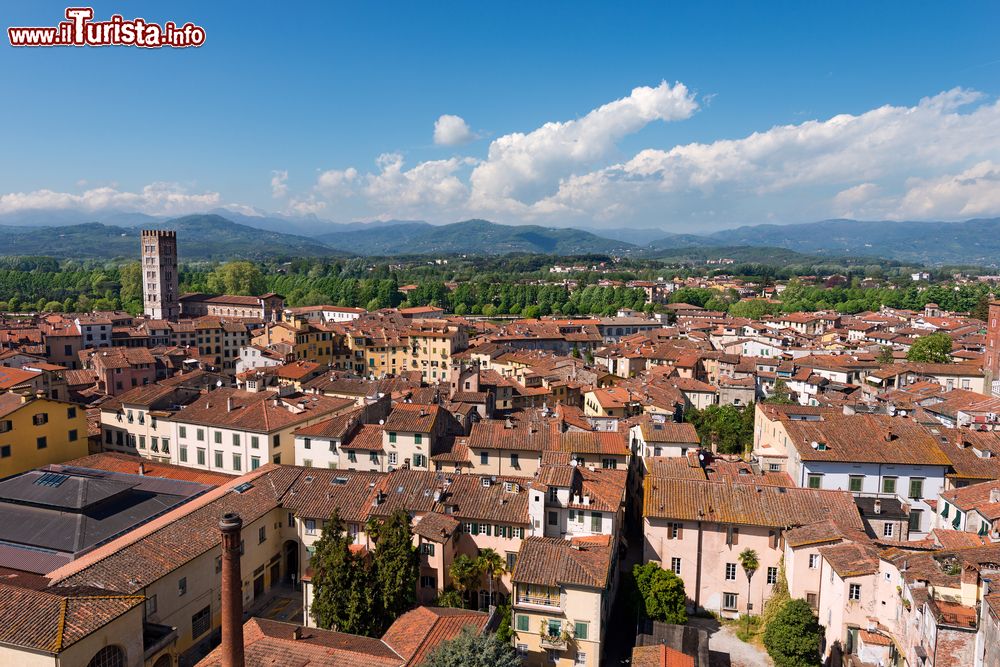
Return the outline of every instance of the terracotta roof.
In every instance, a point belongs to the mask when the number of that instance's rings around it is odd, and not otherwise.
[[[439,416],[439,407],[435,405],[428,405],[409,403],[397,403],[393,408],[385,421],[385,431],[400,431],[405,432],[432,433]]]
[[[833,519],[844,526],[862,529],[863,525],[852,495],[846,492],[772,486],[662,478],[647,476],[645,486],[644,516],[661,519],[675,519],[776,527],[789,527]]]
[[[637,646],[632,649],[632,667],[695,667],[695,658],[663,644],[652,646]]]
[[[365,424],[354,433],[353,437],[342,442],[341,447],[343,449],[370,451],[378,452],[383,450],[383,436],[384,430],[381,425],[373,424]]]
[[[849,415],[839,414],[834,410],[827,410],[820,421],[783,419],[783,424],[801,459],[807,461],[858,462],[949,466],[950,460],[941,449],[936,437],[925,427],[913,420],[882,415],[861,414]],[[813,447],[814,442],[820,445]]]
[[[62,463],[61,465],[131,474],[139,474],[139,466],[142,465],[146,476],[180,480],[216,486],[230,482],[234,479],[233,475],[212,471],[195,469],[188,466],[175,465],[157,462],[137,456],[121,453],[106,452],[91,455]]]
[[[406,666],[422,664],[430,651],[442,642],[455,638],[465,627],[470,626],[478,633],[485,628],[488,617],[486,613],[454,608],[419,607],[399,616],[382,637],[383,642],[404,658]]]
[[[335,412],[347,409],[355,405],[353,400],[314,394],[294,394],[278,398],[277,392],[249,392],[227,388],[220,388],[201,397],[173,415],[170,419],[175,422],[200,424],[261,432],[269,432],[282,429],[295,424],[330,415]],[[232,410],[229,409],[228,399],[232,399]]]
[[[293,433],[297,436],[317,437],[335,439],[341,439],[350,434],[364,414],[364,408],[360,407],[356,409],[316,423],[298,429]]]
[[[413,528],[414,533],[426,539],[438,542],[444,542],[448,540],[460,524],[457,520],[452,517],[436,512],[431,512],[422,516],[416,523]]]
[[[851,542],[825,547],[820,547],[819,552],[841,578],[847,578],[876,573],[879,568],[879,552],[872,544]]]
[[[514,582],[556,587],[563,586],[577,586],[604,589],[608,584],[612,559],[611,535],[601,535],[591,537],[567,539],[540,537],[528,537],[523,541],[512,578]]]
[[[0,584],[0,643],[13,645],[47,653],[56,654],[142,603],[145,598],[141,595],[122,595],[107,591],[60,589],[56,588],[42,591]]]

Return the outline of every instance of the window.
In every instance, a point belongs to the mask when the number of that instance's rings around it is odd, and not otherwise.
[[[304,449],[311,449],[311,439],[307,437],[303,439],[303,443]]]
[[[821,489],[822,475],[818,474],[809,474],[807,480],[807,487],[811,489]]]
[[[671,564],[670,568],[675,574],[680,575],[681,573],[681,559],[677,557],[671,557]]]
[[[186,427],[184,426],[179,426],[179,437],[183,438],[187,438]]]
[[[731,581],[736,580],[737,576],[737,563],[726,563],[725,568],[725,579]]]
[[[180,446],[179,451],[179,458],[180,462],[188,462],[188,452],[186,446]]]
[[[223,452],[217,450],[214,454],[214,462],[216,468],[224,468],[223,456]]]
[[[305,522],[305,531],[306,535],[314,535],[316,532],[316,524],[315,520],[311,519],[307,519]]]
[[[602,469],[617,469],[617,461],[612,458],[602,458]]]
[[[849,481],[848,490],[852,492],[857,493],[861,492],[863,488],[864,477],[859,475],[849,475]]]
[[[251,470],[255,470],[260,467],[260,458],[258,457],[251,457]]]
[[[888,494],[896,494],[897,477],[884,477],[882,483],[882,492]]]
[[[558,525],[558,513],[555,511],[549,511],[548,514],[548,521],[549,525]]]
[[[157,598],[155,594],[146,598],[145,605],[145,612],[147,616],[155,614],[157,610]]]
[[[202,448],[197,448],[197,464],[202,466],[206,465],[206,450]]]
[[[739,540],[739,528],[730,525],[727,529],[727,536],[726,540],[727,546],[733,546],[738,544]]]
[[[517,631],[522,632],[529,631],[529,618],[527,615],[519,614],[516,618],[516,625]]]
[[[679,539],[682,534],[682,523],[676,523],[672,522],[667,524],[667,531],[668,539]]]
[[[186,594],[187,590],[187,584],[186,577],[181,577],[178,581],[178,596],[182,596]]]
[[[923,499],[923,478],[911,478],[909,486],[909,498],[914,499]]]
[[[236,433],[235,433],[233,434],[232,435],[232,444],[235,446],[240,446],[240,435]]]
[[[211,617],[210,607],[206,607],[192,615],[192,638],[196,639],[200,637],[208,631],[210,627]]]
[[[78,438],[78,434],[77,430],[73,429],[68,432],[68,440],[71,442],[75,442]]]
[[[426,457],[421,454],[414,454],[414,467],[426,467]]]
[[[587,665],[587,654],[584,652],[577,651],[576,658],[575,657],[574,665],[578,667]]]
[[[515,453],[510,453],[510,464],[512,468],[519,468],[519,454]]]
[[[221,573],[222,569],[222,560],[221,556],[216,556],[215,559],[215,572],[216,574]]]
[[[37,450],[43,449],[47,448],[47,437],[41,436],[36,439]]]
[[[242,457],[240,453],[234,453],[232,458],[233,462],[233,469],[236,471],[242,471]]]
[[[770,463],[769,466],[769,471],[772,472],[780,472],[781,468],[780,464],[774,463]]]
[[[731,593],[727,592],[723,594],[723,609],[729,611],[735,611],[737,608],[738,595],[735,593]]]
[[[9,458],[12,454],[10,445],[4,445],[0,447],[0,458]]]
[[[420,445],[418,444],[422,444],[422,435],[418,433],[414,435],[414,443]]]
[[[528,648],[527,644],[523,644],[519,643],[520,644],[516,644],[516,652],[519,658],[526,659],[528,654]]]
[[[421,544],[421,553],[430,556],[434,556],[435,552],[435,544],[430,542],[426,542]]]
[[[558,502],[558,487],[549,487],[549,500],[552,502]]]
[[[251,448],[256,449],[260,448],[259,447],[259,436],[254,435],[250,437],[251,444]]]
[[[266,541],[266,526],[261,526],[258,530],[258,543],[261,544]]]
[[[396,465],[397,463],[398,457],[396,452],[389,452],[388,457],[388,461],[389,465]]]
[[[818,569],[820,562],[820,558],[819,554],[809,554],[809,569]]]
[[[506,557],[507,568],[508,572],[513,572],[516,565],[517,553],[513,552],[507,552]],[[508,531],[507,537],[510,536]]]
[[[70,407],[68,408],[67,409],[67,418],[70,419],[75,419],[77,414],[76,407]]]
[[[883,526],[883,537],[892,538],[894,533],[894,524],[886,522]]]
[[[921,532],[922,516],[922,510],[916,509],[911,509],[908,521],[908,528],[910,532]]]
[[[222,443],[222,435],[221,431],[215,431],[214,434],[214,441],[217,445]]]
[[[861,598],[861,585],[852,583],[849,587],[849,600],[855,601],[859,601]]]
[[[197,429],[196,432],[196,439],[199,441],[204,441],[205,438],[204,429]]]
[[[388,437],[389,435],[389,443],[394,445],[397,441],[397,433],[393,432],[389,432]]]
[[[592,512],[591,517],[591,532],[601,533],[602,529],[603,519],[603,514],[599,512]]]
[[[8,432],[12,430],[12,420],[2,420],[0,423],[0,433]]]
[[[436,577],[432,575],[423,575],[420,579],[420,584],[422,588],[429,588],[436,589]]]
[[[480,453],[480,464],[483,465],[488,465],[489,463],[489,456],[488,452],[485,452],[485,451]]]
[[[375,464],[377,465],[379,462],[379,458],[378,453],[373,451],[374,452],[370,452],[369,457],[370,463]]]
[[[778,575],[778,567],[767,567],[767,584],[772,585],[776,584]]]
[[[351,463],[356,463],[357,461],[357,456],[356,451],[352,450],[347,450],[348,460]]]
[[[816,610],[818,603],[818,595],[815,593],[806,593],[806,600],[810,607],[814,610]]]
[[[32,419],[34,425],[38,426],[46,424],[48,421],[48,417],[47,413],[39,413],[34,415]]]
[[[143,434],[138,437],[139,441],[139,448],[141,449],[145,449],[146,447],[146,438]]]

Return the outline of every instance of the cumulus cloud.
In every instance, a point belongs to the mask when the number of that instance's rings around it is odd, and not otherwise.
[[[402,212],[435,211],[447,210],[464,203],[468,196],[468,188],[458,175],[461,169],[475,162],[469,158],[455,158],[422,162],[409,169],[405,169],[403,155],[396,153],[381,154],[377,160],[379,173],[368,175],[364,193],[370,203],[390,211]]]
[[[332,169],[321,172],[317,180],[316,190],[323,195],[330,198],[345,196],[351,193],[358,179],[358,171],[352,167],[342,170]]]
[[[909,179],[907,183],[908,188],[895,213],[895,217],[913,217],[917,218],[952,217],[968,218],[995,214],[1000,211],[1000,164],[987,159],[957,174],[927,179]]]
[[[272,195],[273,198],[282,198],[287,194],[288,190],[287,182],[288,178],[288,170],[274,170],[272,173],[271,183]]]
[[[478,137],[471,129],[463,118],[456,115],[444,114],[437,119],[434,125],[434,144],[444,146],[459,146],[470,142]]]
[[[218,192],[189,193],[178,183],[155,182],[145,186],[138,192],[123,191],[113,187],[99,187],[86,190],[81,193],[69,193],[44,189],[27,192],[17,192],[0,195],[0,213],[29,209],[64,209],[79,208],[92,211],[101,210],[124,210],[137,211],[153,215],[178,215],[201,211],[221,205],[221,196]]]

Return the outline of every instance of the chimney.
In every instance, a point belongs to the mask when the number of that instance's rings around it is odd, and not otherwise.
[[[1000,487],[995,487],[990,490],[990,494],[989,499],[990,503],[996,503],[1000,502]]]
[[[881,514],[881,500],[879,499],[875,499],[873,506],[873,511],[875,515],[877,515]]]
[[[140,461],[138,465],[138,473],[141,477],[142,476],[146,474],[144,462]]]
[[[234,397],[230,396],[225,400],[227,400],[226,404],[227,410],[227,412],[232,412],[234,407],[233,402],[233,398]]]
[[[242,589],[240,562],[240,551],[242,520],[238,514],[226,513],[220,521],[219,526],[222,536],[222,580],[221,584],[222,612],[222,667],[245,667],[244,655]]]
[[[293,640],[301,640],[303,631],[301,626],[296,626],[293,630],[292,636]]]

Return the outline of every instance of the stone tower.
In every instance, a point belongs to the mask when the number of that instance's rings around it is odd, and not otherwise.
[[[142,248],[141,258],[142,264],[144,311],[145,315],[153,319],[176,321],[180,313],[178,286],[177,240],[175,231],[153,230],[143,230],[141,234]]]

